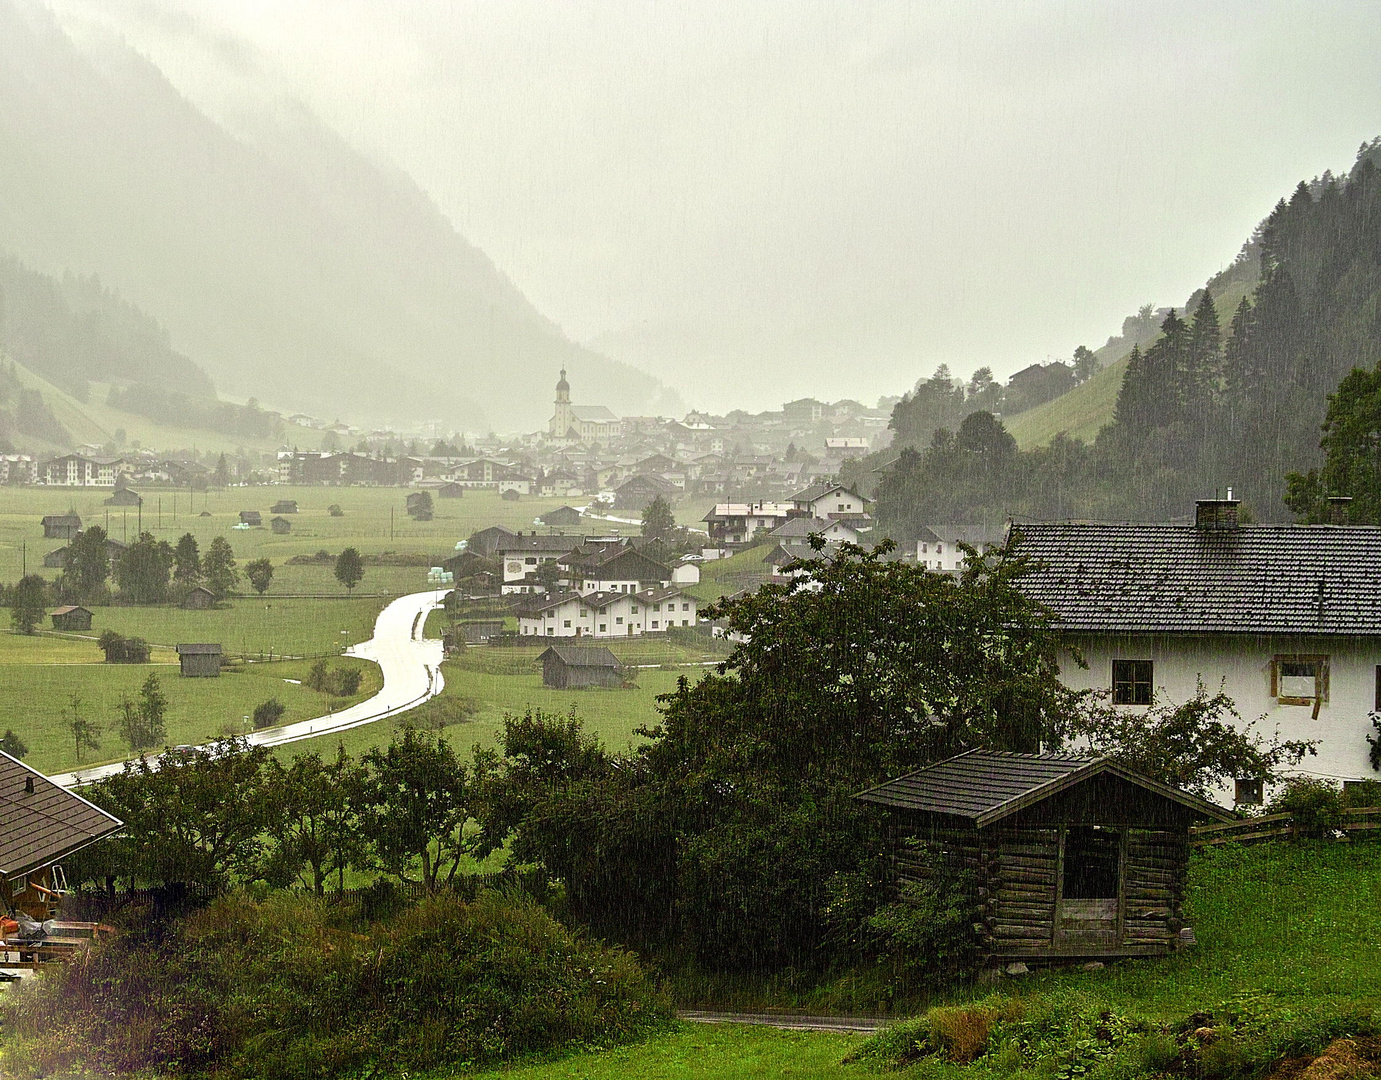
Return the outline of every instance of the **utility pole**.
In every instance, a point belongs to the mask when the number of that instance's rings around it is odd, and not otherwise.
[[[21,547],[22,568],[22,572],[21,576],[27,576],[26,542],[22,542]]]

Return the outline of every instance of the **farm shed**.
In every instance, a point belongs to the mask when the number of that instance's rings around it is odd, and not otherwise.
[[[280,500],[272,505],[270,512],[274,514],[294,514],[298,513],[298,504],[296,500]]]
[[[459,498],[464,496],[464,486],[452,480],[440,485],[436,490],[439,497],[446,498]]]
[[[280,535],[285,535],[291,533],[292,523],[284,517],[276,516],[270,520],[270,527],[273,534]]]
[[[39,921],[52,917],[54,905],[60,898],[59,886],[54,884],[53,866],[62,859],[121,828],[123,822],[76,795],[61,788],[10,755],[0,752],[0,903],[9,911],[19,911]]]
[[[51,614],[52,628],[58,631],[73,631],[90,630],[92,625],[93,613],[83,606],[67,605],[55,609]]]
[[[558,508],[540,516],[542,523],[549,527],[556,528],[579,526],[582,521],[582,515],[579,510],[568,505],[564,505]]]
[[[616,688],[622,686],[622,671],[617,659],[609,649],[604,647],[578,647],[551,646],[537,658],[542,663],[544,685],[551,688],[572,689],[595,686]]]
[[[137,507],[142,506],[142,497],[130,489],[126,488],[117,488],[110,497],[104,500],[104,505],[122,507]]]
[[[504,633],[504,619],[472,619],[460,621],[457,625],[463,634],[467,643],[484,643]]]
[[[81,530],[81,518],[73,513],[68,515],[53,515],[42,517],[41,522],[44,529],[44,539],[75,539]]]
[[[218,643],[182,643],[175,647],[180,660],[180,674],[185,677],[219,677],[221,668],[222,646]]]
[[[215,601],[215,594],[207,587],[198,585],[191,589],[180,605],[181,608],[191,610],[206,610],[214,607]]]
[[[894,861],[900,882],[968,871],[979,916],[975,925],[983,950],[992,959],[1046,960],[1164,954],[1179,946],[1190,825],[1200,820],[1235,820],[1229,810],[1140,775],[1107,758],[971,751],[859,793],[856,799],[885,807],[891,819]]]
[[[256,510],[243,510],[239,512],[239,520],[243,524],[257,527],[262,525],[262,517],[260,512]]]

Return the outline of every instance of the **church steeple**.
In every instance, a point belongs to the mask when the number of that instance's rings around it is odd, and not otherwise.
[[[570,403],[570,387],[566,377],[566,371],[563,366],[560,372],[560,377],[556,386],[555,409],[554,414],[549,424],[549,434],[556,438],[564,438],[571,429],[573,418],[572,407]]]

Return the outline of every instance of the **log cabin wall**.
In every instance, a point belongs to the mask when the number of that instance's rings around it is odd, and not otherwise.
[[[1014,828],[995,830],[989,839],[994,854],[993,873],[986,884],[985,915],[980,938],[988,952],[998,955],[1029,950],[1049,950],[1054,936],[1060,855],[1060,830],[1056,828]]]
[[[1123,944],[1173,948],[1184,925],[1182,912],[1189,855],[1188,838],[1184,830],[1128,829],[1126,836],[1124,875],[1124,892],[1125,898]]]

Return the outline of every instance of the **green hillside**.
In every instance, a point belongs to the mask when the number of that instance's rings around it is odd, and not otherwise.
[[[1103,426],[1111,422],[1127,361],[1124,357],[1099,372],[1067,394],[1021,413],[1002,418],[1007,430],[1015,437],[1020,448],[1026,450],[1047,444],[1059,433],[1091,443]]]
[[[1004,424],[1023,450],[1046,445],[1059,433],[1091,443],[1103,426],[1112,422],[1118,394],[1121,386],[1129,348],[1109,358],[1107,346],[1097,351],[1100,359],[1113,360],[1090,379],[1062,396],[1020,413],[1003,417]],[[1239,263],[1215,276],[1208,284],[1218,311],[1225,324],[1243,297],[1251,293],[1254,281],[1248,272],[1251,263]],[[1180,310],[1188,310],[1188,302]]]
[[[110,387],[99,383],[91,383],[90,400],[83,402],[15,362],[15,373],[25,387],[39,392],[57,419],[71,434],[75,443],[89,443],[102,446],[115,442],[118,429],[125,432],[125,446],[138,442],[140,446],[160,450],[180,450],[194,448],[203,451],[232,452],[241,447],[249,450],[274,451],[282,444],[277,440],[240,438],[204,429],[161,425],[145,417],[115,409],[104,403]],[[288,425],[282,442],[315,447],[321,439],[320,432]],[[70,448],[36,439],[27,439],[24,448],[38,453],[66,451]]]

